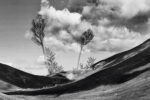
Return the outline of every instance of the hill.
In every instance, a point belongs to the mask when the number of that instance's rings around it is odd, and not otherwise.
[[[22,71],[14,68],[10,66],[4,64],[0,64],[0,80],[7,82],[18,87],[26,89],[27,88],[41,88],[49,86],[55,86],[56,84],[60,84],[70,82],[70,80],[64,77],[59,75],[55,75],[51,77],[43,76],[33,75]]]
[[[66,83],[44,88],[42,89],[33,89],[23,90],[4,92],[5,94],[12,95],[23,95],[20,97],[23,97],[29,100],[30,100],[30,98],[37,100],[48,100],[48,98],[50,98],[56,100],[79,100],[84,99],[91,100],[99,100],[101,97],[101,100],[135,100],[133,99],[140,100],[149,100],[150,98],[149,94],[150,92],[150,40],[146,41],[140,45],[130,50],[120,53],[108,58],[98,62],[93,65],[93,68],[95,68],[95,71],[89,73],[77,79],[77,80]],[[24,95],[28,95],[27,97]]]

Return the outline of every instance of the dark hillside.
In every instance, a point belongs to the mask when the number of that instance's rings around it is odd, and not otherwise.
[[[114,65],[123,61],[124,60],[134,56],[139,53],[143,51],[142,50],[147,48],[149,44],[150,39],[148,39],[148,40],[136,47],[131,49],[117,54],[105,59],[100,61],[96,63],[92,66],[95,70],[96,69],[102,66],[103,68],[107,68],[111,66],[112,66],[112,63]]]
[[[58,95],[74,93],[88,91],[95,89],[102,86],[111,85],[119,85],[134,79],[136,78],[143,73],[145,73],[149,72],[150,68],[150,40],[147,40],[147,41],[140,45],[128,51],[118,54],[107,59],[106,59],[108,62],[114,59],[115,61],[110,64],[106,65],[104,69],[98,69],[93,72],[92,72],[84,77],[81,78],[77,80],[66,84],[58,85],[56,86],[43,89],[29,90],[22,91],[4,92],[7,94],[29,95],[52,95]],[[108,60],[109,59],[111,60]],[[106,67],[107,66],[109,67]]]
[[[55,86],[57,84],[62,84],[68,82],[70,82],[70,80],[64,77],[59,77],[59,76],[57,77],[56,75],[51,77],[41,76],[34,75],[21,71],[10,66],[4,64],[0,64],[0,80],[2,80],[9,83],[22,88],[41,88],[49,86]]]

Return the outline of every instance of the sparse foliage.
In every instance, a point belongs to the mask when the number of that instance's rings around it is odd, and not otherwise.
[[[95,62],[96,60],[97,59],[93,57],[89,57],[88,60],[87,60],[85,65],[82,63],[80,63],[80,69],[75,69],[77,68],[73,69],[73,74],[77,77],[87,73],[91,71],[92,70],[93,70],[92,66]]]
[[[49,48],[45,48],[46,57],[46,61],[45,64],[46,64],[50,75],[55,74],[53,73],[58,73],[62,71],[63,71],[63,67],[58,65],[58,64],[55,60],[55,53],[51,50]]]
[[[31,30],[33,34],[32,40],[38,45],[42,47],[43,52],[44,54],[44,45],[43,41],[45,36],[44,32],[45,24],[46,26],[45,22],[45,18],[44,20],[41,15],[36,15],[38,16],[34,19],[33,19],[32,23],[32,27]]]
[[[33,34],[32,40],[38,45],[42,47],[43,52],[45,60],[45,63],[48,69],[48,71],[50,75],[61,71],[63,70],[63,67],[58,65],[58,64],[55,60],[55,53],[48,48],[44,46],[44,36],[45,38],[44,30],[46,25],[45,20],[46,19],[43,19],[41,15],[36,15],[38,16],[34,19],[33,19],[32,23],[32,27],[31,30]]]
[[[63,67],[58,65],[58,64],[55,60],[55,53],[51,50],[50,49],[50,48],[45,47],[44,44],[44,36],[45,38],[44,30],[46,25],[45,20],[46,19],[43,19],[41,15],[36,15],[38,16],[34,19],[33,19],[32,23],[32,27],[31,30],[33,34],[32,40],[38,45],[42,47],[43,52],[45,59],[46,62],[45,63],[48,69],[50,75],[56,73],[57,73],[63,70]],[[79,40],[80,40],[79,42],[81,46],[81,48],[78,60],[77,69],[78,69],[80,61],[81,55],[83,48],[83,46],[88,44],[93,38],[94,36],[92,30],[88,29],[88,30],[84,32],[81,36]],[[87,63],[86,67],[83,67],[87,69],[88,69],[91,63],[94,62],[94,59],[90,58],[89,59]]]
[[[80,64],[81,69],[87,70],[91,70],[92,68],[91,67],[95,62],[96,58],[92,57],[89,57],[87,61],[85,66],[82,64]]]
[[[94,37],[94,35],[91,29],[89,29],[86,31],[81,35],[80,42],[81,45],[87,45]]]
[[[78,59],[77,68],[78,70],[79,65],[82,52],[83,48],[83,46],[88,44],[94,37],[94,35],[91,29],[89,29],[83,33],[80,38],[80,47],[81,47]]]

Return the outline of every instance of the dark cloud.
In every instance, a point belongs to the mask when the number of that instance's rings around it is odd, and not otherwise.
[[[82,14],[82,20],[84,20],[88,21],[92,24],[98,25],[99,23],[101,20],[106,19],[110,22],[109,23],[105,23],[106,26],[114,26],[119,27],[121,26],[126,27],[133,31],[145,33],[149,31],[149,26],[148,26],[150,14],[150,5],[149,7],[150,1],[148,0],[137,0],[136,2],[133,0],[82,0],[70,0],[70,8],[68,9],[74,9],[73,11],[75,11]],[[104,24],[102,23],[100,23],[100,24]],[[73,10],[69,10],[71,11]]]

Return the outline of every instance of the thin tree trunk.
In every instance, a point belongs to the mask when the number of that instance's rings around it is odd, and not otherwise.
[[[43,53],[44,57],[45,55],[45,50],[44,45],[41,45]]]
[[[80,61],[83,48],[83,45],[79,46],[81,47],[78,59],[77,65],[77,69],[79,69]]]
[[[46,55],[45,48],[43,40],[42,41],[41,45],[44,58],[45,61],[46,61]],[[45,63],[46,63],[46,62],[45,62]]]
[[[41,43],[42,41],[41,45],[44,57],[45,55],[45,48],[43,39],[41,39]]]

